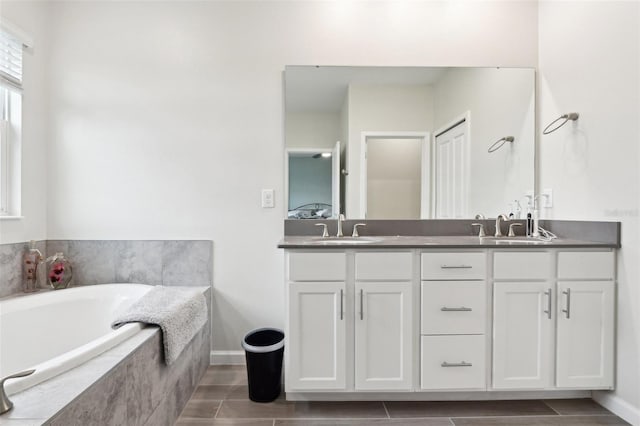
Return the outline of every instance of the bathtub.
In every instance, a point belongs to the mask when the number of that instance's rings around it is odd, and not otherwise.
[[[0,378],[27,369],[36,369],[35,373],[24,378],[7,381],[4,386],[9,395],[19,392],[71,369],[108,350],[139,332],[144,326],[140,323],[127,324],[116,330],[111,329],[111,324],[118,310],[125,308],[150,290],[153,286],[138,284],[102,284],[41,293],[0,300]]]

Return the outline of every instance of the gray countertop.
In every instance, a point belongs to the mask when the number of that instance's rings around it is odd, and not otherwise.
[[[446,248],[464,249],[469,248],[584,248],[616,248],[615,244],[564,238],[558,238],[548,242],[522,236],[514,237],[504,237],[500,238],[488,237],[481,238],[473,236],[369,236],[357,238],[347,237],[339,238],[333,237],[325,238],[313,236],[285,236],[278,244],[278,248],[291,249],[342,249],[411,248],[435,249]]]

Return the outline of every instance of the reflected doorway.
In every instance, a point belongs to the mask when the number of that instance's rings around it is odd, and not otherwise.
[[[287,219],[323,219],[336,218],[340,211],[340,142],[336,142],[334,149],[310,148],[291,148],[286,150],[285,169],[286,184]]]
[[[363,187],[361,193],[362,211],[366,219],[419,219],[428,217],[429,207],[429,132],[394,132],[376,133],[368,132],[363,135],[363,158],[361,183]]]

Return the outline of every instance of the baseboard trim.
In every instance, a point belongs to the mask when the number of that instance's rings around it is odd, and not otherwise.
[[[286,399],[292,401],[476,401],[499,400],[544,399],[590,398],[590,391],[580,390],[551,390],[549,391],[450,391],[386,392],[315,392],[311,393],[303,392],[286,392]]]
[[[592,391],[592,398],[601,405],[616,415],[633,425],[640,425],[640,408],[635,407],[610,391]]]
[[[245,355],[244,351],[240,350],[234,351],[226,351],[212,350],[210,354],[210,365],[245,365]]]

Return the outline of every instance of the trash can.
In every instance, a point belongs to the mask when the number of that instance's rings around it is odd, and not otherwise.
[[[243,338],[242,345],[245,351],[248,380],[249,398],[255,402],[271,402],[279,397],[281,390],[281,385],[282,365],[284,349],[284,334],[282,330],[271,328],[261,328],[250,332]]]

